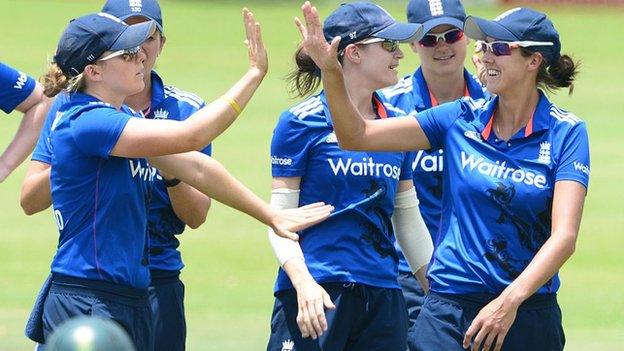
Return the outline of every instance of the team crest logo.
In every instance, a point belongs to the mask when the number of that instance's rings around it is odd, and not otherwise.
[[[551,162],[551,144],[547,141],[545,141],[540,144],[539,156],[537,161],[540,163],[546,164],[550,164]]]
[[[429,0],[429,4],[430,10],[432,16],[439,16],[444,14],[444,11],[443,6],[441,0]]]
[[[464,134],[464,136],[470,139],[477,141],[482,141],[482,139],[479,133],[474,131],[465,131]]]
[[[295,345],[293,341],[289,339],[287,340],[282,342],[282,347],[281,351],[294,351],[294,347]]]
[[[154,119],[168,119],[168,114],[169,114],[167,110],[161,108],[154,111]]]

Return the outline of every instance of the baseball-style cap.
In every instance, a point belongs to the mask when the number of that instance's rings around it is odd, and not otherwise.
[[[153,21],[145,22],[134,25],[128,25],[118,18],[107,13],[98,13],[84,16],[71,20],[60,39],[54,57],[54,61],[66,75],[75,76],[83,72],[84,68],[98,59],[104,52],[130,49],[141,45],[151,34],[156,29]]]
[[[441,25],[450,25],[462,29],[466,18],[465,10],[460,0],[412,0],[408,3],[407,10],[407,18],[410,23],[417,23],[423,25],[423,33],[426,34],[435,27]]]
[[[369,2],[354,2],[340,5],[340,7],[329,15],[324,22],[324,34],[325,38],[329,43],[334,37],[339,36],[342,38],[338,49],[342,50],[348,45],[370,37],[407,42],[420,39],[422,35],[422,26],[418,24],[396,22],[388,12],[379,6]]]
[[[102,12],[111,14],[123,20],[125,20],[131,17],[139,16],[156,22],[156,25],[160,32],[163,33],[163,23],[161,9],[157,0],[108,0],[102,9]]]
[[[546,61],[551,64],[557,61],[560,57],[561,45],[559,35],[553,24],[545,14],[528,8],[515,8],[505,12],[494,19],[490,21],[482,18],[472,16],[468,16],[465,23],[464,32],[471,38],[479,40],[484,40],[489,37],[496,40],[505,41],[520,41],[553,42],[552,46],[534,46],[528,47],[529,50],[541,53]]]

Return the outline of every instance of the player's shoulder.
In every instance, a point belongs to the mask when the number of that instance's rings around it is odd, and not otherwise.
[[[394,85],[380,90],[380,92],[386,99],[390,101],[404,94],[408,94],[412,92],[414,87],[413,86],[413,76],[409,75],[402,78]]]
[[[196,110],[199,109],[205,105],[205,103],[203,99],[194,93],[183,90],[172,85],[164,85],[164,101],[160,104],[166,108],[174,105],[180,108],[192,108]]]
[[[313,124],[321,122],[326,122],[326,115],[324,103],[321,94],[311,96],[284,111],[279,119],[284,120],[291,121],[307,125]]]

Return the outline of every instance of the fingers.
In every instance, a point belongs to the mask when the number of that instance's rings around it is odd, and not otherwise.
[[[250,11],[246,8],[243,8],[243,19],[245,28],[245,32],[247,40],[249,40],[252,36],[253,29],[252,26],[253,20],[253,16]]]
[[[490,332],[485,339],[485,340],[483,343],[483,350],[489,351],[492,345],[497,338],[497,333],[493,332]]]
[[[496,334],[494,333],[490,333],[490,328],[487,327],[487,325],[484,325],[479,331],[473,341],[472,351],[477,351],[481,350],[481,346],[484,340],[488,335],[489,334]],[[485,350],[489,351],[489,348]]]
[[[330,45],[330,51],[333,56],[337,56],[339,44],[341,40],[341,36],[337,36],[333,38]]]
[[[305,40],[308,36],[307,30],[305,26],[303,24],[298,17],[294,17],[294,22],[298,29],[301,34],[303,40]]]
[[[462,345],[464,349],[468,349],[470,345],[470,343],[473,338],[475,333],[479,330],[481,325],[481,322],[477,317],[471,324],[465,334]]]
[[[293,232],[279,228],[273,231],[280,236],[294,241],[298,241],[299,239],[299,235]]]
[[[309,325],[309,318],[307,314],[307,309],[303,306],[300,305],[298,314],[296,320],[300,330],[303,338],[307,338],[310,336]]]
[[[264,47],[262,35],[260,23],[256,22],[255,23],[255,31],[256,37],[257,49],[262,50],[264,50]]]
[[[324,291],[323,298],[323,303],[325,308],[330,309],[335,309],[336,307],[334,303],[333,303],[329,294],[325,292]]]
[[[311,328],[309,329],[310,333],[310,336],[314,339],[318,338],[322,334],[324,330],[321,326],[319,320],[319,316],[322,315],[324,319],[324,312],[322,308],[322,300],[316,298],[315,300],[307,302],[308,314],[309,315]],[[316,309],[317,301],[320,302],[321,307],[320,311]]]

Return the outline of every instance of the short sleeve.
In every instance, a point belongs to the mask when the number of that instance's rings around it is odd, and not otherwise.
[[[303,121],[288,112],[282,114],[274,131],[271,146],[271,164],[273,177],[294,177],[304,175],[306,171],[307,157],[311,143],[309,133],[309,129]]]
[[[68,96],[63,93],[56,96],[48,112],[32,155],[32,160],[39,161],[44,163],[51,164],[52,160],[52,150],[50,142],[50,135],[53,124],[62,105],[68,101]]]
[[[587,130],[584,122],[579,122],[573,126],[564,139],[559,160],[555,170],[555,181],[566,180],[573,180],[582,184],[587,188],[589,183],[590,165],[589,143]]]
[[[2,63],[0,63],[0,108],[6,113],[10,113],[20,104],[28,98],[36,86],[36,82],[33,78]]]
[[[415,152],[404,152],[403,162],[401,166],[400,180],[412,180],[413,176],[413,171],[412,164],[415,157]]]
[[[71,122],[71,130],[74,140],[82,152],[87,154],[107,158],[116,144],[124,129],[129,119],[134,117],[130,115],[108,107],[106,108],[98,108],[84,112]]]
[[[430,143],[431,149],[439,149],[444,148],[444,140],[448,130],[454,122],[466,112],[466,108],[463,106],[461,101],[456,101],[443,104],[418,113],[415,117],[423,130]]]

